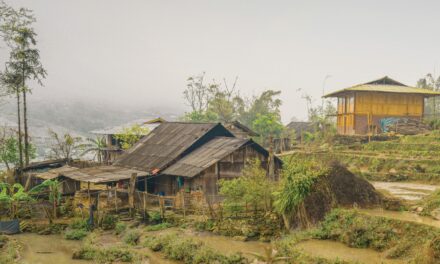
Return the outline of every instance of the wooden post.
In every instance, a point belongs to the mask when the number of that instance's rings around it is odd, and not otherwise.
[[[147,192],[144,192],[143,195],[143,209],[144,215],[146,218],[147,212]]]
[[[100,196],[100,192],[97,193],[96,204],[96,217],[97,225],[100,226],[100,221],[101,223],[99,216],[99,211],[100,213],[99,206],[100,202],[99,200]]]
[[[135,186],[137,175],[137,173],[132,173],[130,180],[129,187],[129,194],[128,192],[129,198],[129,205],[130,215],[133,216],[134,214],[134,200]]]
[[[163,219],[165,218],[164,207],[164,198],[161,196],[159,196],[159,200],[160,208],[161,218]]]
[[[90,186],[90,182],[87,182],[87,188],[88,196],[89,208],[91,205],[91,201]]]
[[[144,181],[144,192],[147,193],[148,192],[147,189],[147,176],[145,176]]]
[[[182,196],[182,201],[183,213],[183,217],[185,221],[186,215],[185,200],[185,192],[183,189]]]
[[[117,187],[115,184],[114,195],[115,209],[116,213],[118,212],[117,197]]]

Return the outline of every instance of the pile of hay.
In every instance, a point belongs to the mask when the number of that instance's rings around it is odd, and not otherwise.
[[[376,206],[382,204],[382,197],[369,182],[356,176],[338,163],[331,163],[326,173],[318,178],[312,188],[309,194],[304,200],[300,208],[292,216],[291,222],[294,227],[308,227],[314,225],[324,219],[326,214],[336,207],[358,207],[363,208]]]

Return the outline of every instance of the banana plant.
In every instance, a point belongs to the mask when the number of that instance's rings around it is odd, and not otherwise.
[[[61,199],[61,192],[60,183],[56,180],[52,180],[48,179],[50,180],[46,180],[40,184],[32,188],[29,192],[31,195],[35,195],[40,193],[44,191],[49,191],[49,200],[52,204],[53,215],[52,216],[53,218],[57,218],[57,205],[60,203]]]
[[[21,184],[17,183],[11,185],[7,183],[1,182],[0,185],[0,202],[7,204],[9,207],[10,212],[10,216],[11,218],[15,218],[17,214],[19,202],[26,201],[31,201],[34,199],[29,195],[30,194],[25,192],[24,188]]]

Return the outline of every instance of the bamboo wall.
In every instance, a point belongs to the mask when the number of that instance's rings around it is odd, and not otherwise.
[[[424,99],[423,95],[406,94],[386,93],[356,93],[356,113],[370,113],[371,115],[386,116],[423,116],[423,111]]]
[[[379,132],[380,124],[380,119],[388,117],[407,117],[418,118],[423,116],[424,108],[424,99],[423,95],[373,92],[357,92],[348,95],[342,96],[338,98],[338,103],[337,130],[339,134],[349,135],[358,134],[365,134],[369,132]]]

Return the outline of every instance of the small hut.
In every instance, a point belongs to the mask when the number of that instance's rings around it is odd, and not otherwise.
[[[124,133],[124,130],[132,127],[135,125],[137,125],[143,128],[147,128],[148,130],[147,134],[152,130],[162,123],[167,121],[159,117],[152,119],[138,119],[122,125],[91,131],[92,134],[100,135],[105,137],[107,144],[106,148],[104,150],[104,163],[110,163],[114,161],[118,157],[122,154],[123,150],[122,151],[121,145],[116,136],[120,134]]]
[[[334,97],[338,99],[337,110],[337,128],[338,134],[345,135],[364,135],[383,132],[381,128],[381,120],[388,118],[403,118],[415,120],[420,123],[424,115],[424,110],[425,98],[435,96],[439,96],[440,92],[419,88],[407,86],[386,76],[383,78],[330,93],[323,97]]]

